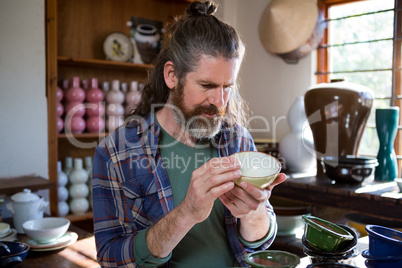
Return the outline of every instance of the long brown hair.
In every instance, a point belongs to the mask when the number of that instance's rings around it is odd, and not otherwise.
[[[222,57],[228,60],[237,58],[242,61],[244,54],[244,46],[238,34],[234,28],[217,18],[213,14],[217,8],[213,2],[208,1],[204,3],[197,1],[190,3],[185,14],[175,20],[168,28],[161,51],[155,61],[155,67],[150,71],[148,83],[144,87],[142,94],[142,100],[139,105],[133,113],[133,115],[144,117],[150,113],[153,104],[162,105],[166,103],[170,94],[170,90],[165,83],[164,78],[164,66],[167,61],[173,62],[175,69],[175,74],[179,79],[179,83],[183,86],[187,73],[193,71],[202,55],[207,55],[217,57]],[[227,110],[225,117],[230,125],[238,124],[242,125],[246,125],[247,107],[239,92],[236,84],[232,90],[228,103]]]

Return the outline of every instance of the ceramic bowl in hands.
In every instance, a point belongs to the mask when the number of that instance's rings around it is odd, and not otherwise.
[[[261,189],[268,187],[275,179],[279,173],[281,169],[281,163],[274,157],[270,155],[261,152],[253,151],[246,151],[233,154],[232,156],[237,158],[239,161],[241,166],[240,170],[242,175],[241,178],[234,180],[235,184],[240,185],[244,181],[248,182],[253,185]]]
[[[300,258],[296,255],[285,251],[273,250],[265,250],[263,251],[259,251],[247,254],[245,257],[245,261],[248,265],[252,267],[263,268],[271,267],[288,268],[292,268],[297,266],[300,262]]]
[[[22,227],[25,233],[32,239],[40,243],[49,243],[64,235],[68,229],[70,225],[70,221],[67,219],[59,217],[48,217],[50,218],[45,218],[30,220],[23,223]]]
[[[369,251],[372,256],[382,257],[389,256],[402,256],[402,232],[389,228],[377,225],[366,225],[366,230],[368,234],[369,240]]]
[[[305,223],[305,227],[304,236],[308,244],[314,248],[320,251],[327,252],[333,252],[340,251],[350,245],[351,241],[355,239],[353,235],[348,231],[338,225],[333,223],[314,216],[310,216],[302,215],[303,219]]]

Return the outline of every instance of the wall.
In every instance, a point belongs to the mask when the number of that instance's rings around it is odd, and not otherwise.
[[[45,92],[46,79],[45,66],[45,39],[44,0],[0,0],[0,112],[0,177],[11,177],[33,173],[48,178],[47,117],[47,108]]]
[[[241,93],[248,103],[253,115],[254,120],[250,121],[251,131],[254,138],[266,138],[279,140],[290,131],[286,118],[287,113],[297,96],[303,95],[310,86],[315,83],[315,79],[313,75],[315,70],[315,55],[311,55],[302,59],[296,64],[287,64],[279,57],[269,54],[264,48],[259,39],[258,30],[259,20],[270,0],[255,0],[251,1],[241,0],[221,0],[217,1],[223,9],[222,14],[222,19],[234,26],[238,31],[242,39],[246,46],[246,56],[245,61],[240,72]]]

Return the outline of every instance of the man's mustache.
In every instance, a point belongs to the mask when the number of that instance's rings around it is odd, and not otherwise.
[[[213,115],[222,116],[225,114],[226,109],[224,108],[218,109],[215,105],[211,104],[209,106],[205,106],[201,105],[196,106],[192,112],[193,115],[205,114],[209,114]]]

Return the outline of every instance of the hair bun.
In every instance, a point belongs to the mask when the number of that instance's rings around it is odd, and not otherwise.
[[[210,15],[211,15],[215,12],[217,8],[215,4],[213,2],[209,1],[207,1],[203,3],[199,1],[193,1],[189,6],[187,10],[187,14],[191,16]]]

